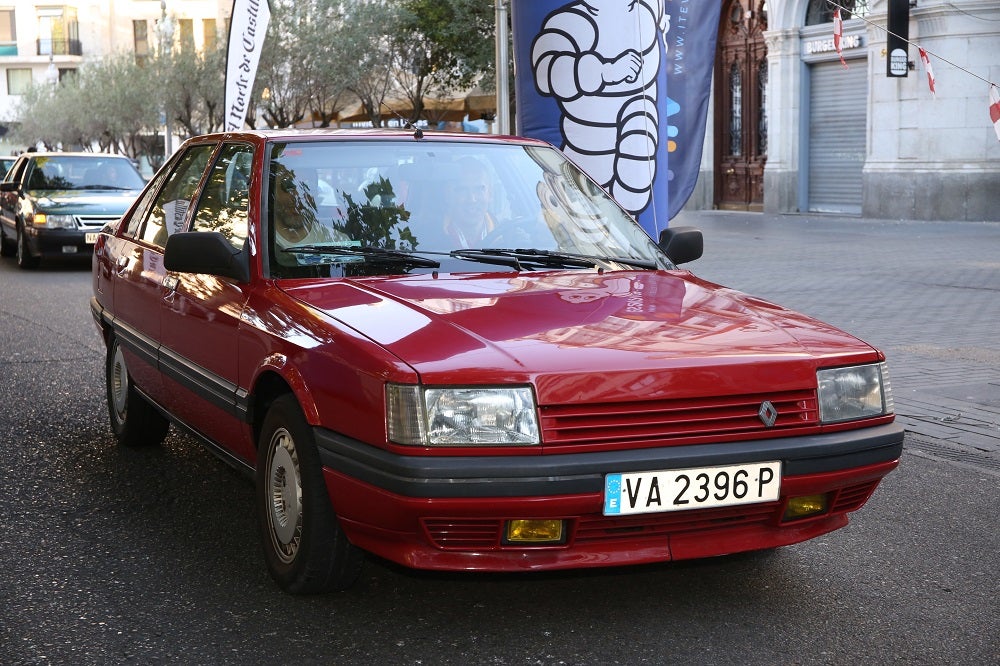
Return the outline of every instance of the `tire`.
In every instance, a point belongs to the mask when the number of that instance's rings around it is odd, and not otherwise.
[[[38,267],[40,260],[38,257],[31,255],[26,236],[23,231],[22,227],[19,226],[17,230],[16,257],[18,266],[23,269],[33,269]]]
[[[120,345],[116,339],[112,339],[109,345],[106,364],[106,392],[110,423],[114,436],[121,445],[132,447],[158,445],[164,440],[169,427],[169,421],[137,392],[132,383]]]
[[[258,521],[265,558],[270,574],[282,589],[293,594],[314,594],[346,589],[356,581],[360,573],[364,557],[363,552],[349,542],[341,529],[330,502],[313,433],[294,397],[289,394],[276,399],[269,408],[262,425],[257,456],[256,481],[256,497]]]
[[[2,228],[2,224],[0,224],[0,256],[5,257],[13,257],[16,253],[16,245],[15,241],[10,240],[4,232]]]

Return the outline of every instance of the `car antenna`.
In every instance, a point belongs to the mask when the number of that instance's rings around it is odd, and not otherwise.
[[[400,121],[401,125],[404,129],[410,129],[414,130],[413,138],[418,140],[423,138],[424,134],[422,129],[415,126],[410,120],[405,118],[394,109],[383,101],[382,104],[384,106]]]

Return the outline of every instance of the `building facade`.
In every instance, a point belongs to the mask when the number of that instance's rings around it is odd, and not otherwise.
[[[86,0],[58,2],[23,0],[8,2],[0,1],[0,133],[15,119],[17,106],[24,92],[33,85],[44,83],[54,84],[87,62],[120,52],[134,53],[139,61],[154,53],[168,37],[173,44],[192,44],[198,49],[211,48],[217,40],[225,40],[232,0]],[[0,135],[0,150],[6,154],[25,147],[7,145]]]
[[[699,185],[687,207],[853,215],[882,218],[940,220],[1000,220],[1000,145],[988,114],[989,81],[1000,82],[1000,4],[994,0],[910,0],[907,57],[910,66],[904,77],[887,76],[887,0],[839,0],[843,18],[842,63],[833,43],[832,5],[825,0],[723,0],[711,114]],[[936,93],[932,95],[917,46],[928,52],[936,81]]]

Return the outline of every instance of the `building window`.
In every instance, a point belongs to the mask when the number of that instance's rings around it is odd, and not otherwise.
[[[194,34],[193,19],[178,19],[180,43],[181,50],[193,51],[194,47]]]
[[[833,12],[837,7],[825,0],[810,0],[806,13],[805,25],[814,25],[832,22]],[[869,13],[869,0],[840,0],[838,4],[842,7],[841,16],[843,20],[866,17]]]
[[[768,128],[766,108],[767,88],[768,77],[769,71],[766,57],[760,60],[758,64],[758,97],[759,101],[758,118],[758,125],[757,154],[762,157],[766,157],[767,153],[768,133]]]
[[[148,63],[150,55],[150,50],[148,24],[147,20],[134,20],[133,24],[134,46],[136,63],[140,65],[144,65]]]
[[[210,53],[215,51],[217,47],[217,38],[216,19],[203,19],[203,33],[204,53]]]
[[[729,74],[730,103],[729,118],[729,156],[742,156],[742,125],[743,111],[742,94],[743,90],[742,73],[738,63],[734,62],[731,66]]]
[[[6,70],[7,74],[7,90],[9,95],[22,95],[27,93],[33,85],[32,73],[30,68],[10,68]]]
[[[15,13],[13,9],[2,9],[0,12],[0,56],[17,55]]]
[[[38,26],[37,55],[82,55],[79,37],[79,27],[76,8],[70,7],[37,7]]]

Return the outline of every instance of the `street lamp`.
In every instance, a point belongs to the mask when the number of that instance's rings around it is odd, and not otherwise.
[[[161,67],[170,67],[169,59],[174,35],[174,27],[173,22],[167,14],[166,5],[166,0],[161,0],[161,18],[156,27],[159,37]],[[172,132],[166,101],[164,101],[163,113],[164,131],[165,135],[164,142],[165,159],[169,159],[173,151]],[[160,71],[166,72],[166,68]]]
[[[59,74],[54,62],[53,55],[50,51],[49,58],[49,62],[45,76],[46,81],[53,89],[59,83]]]

